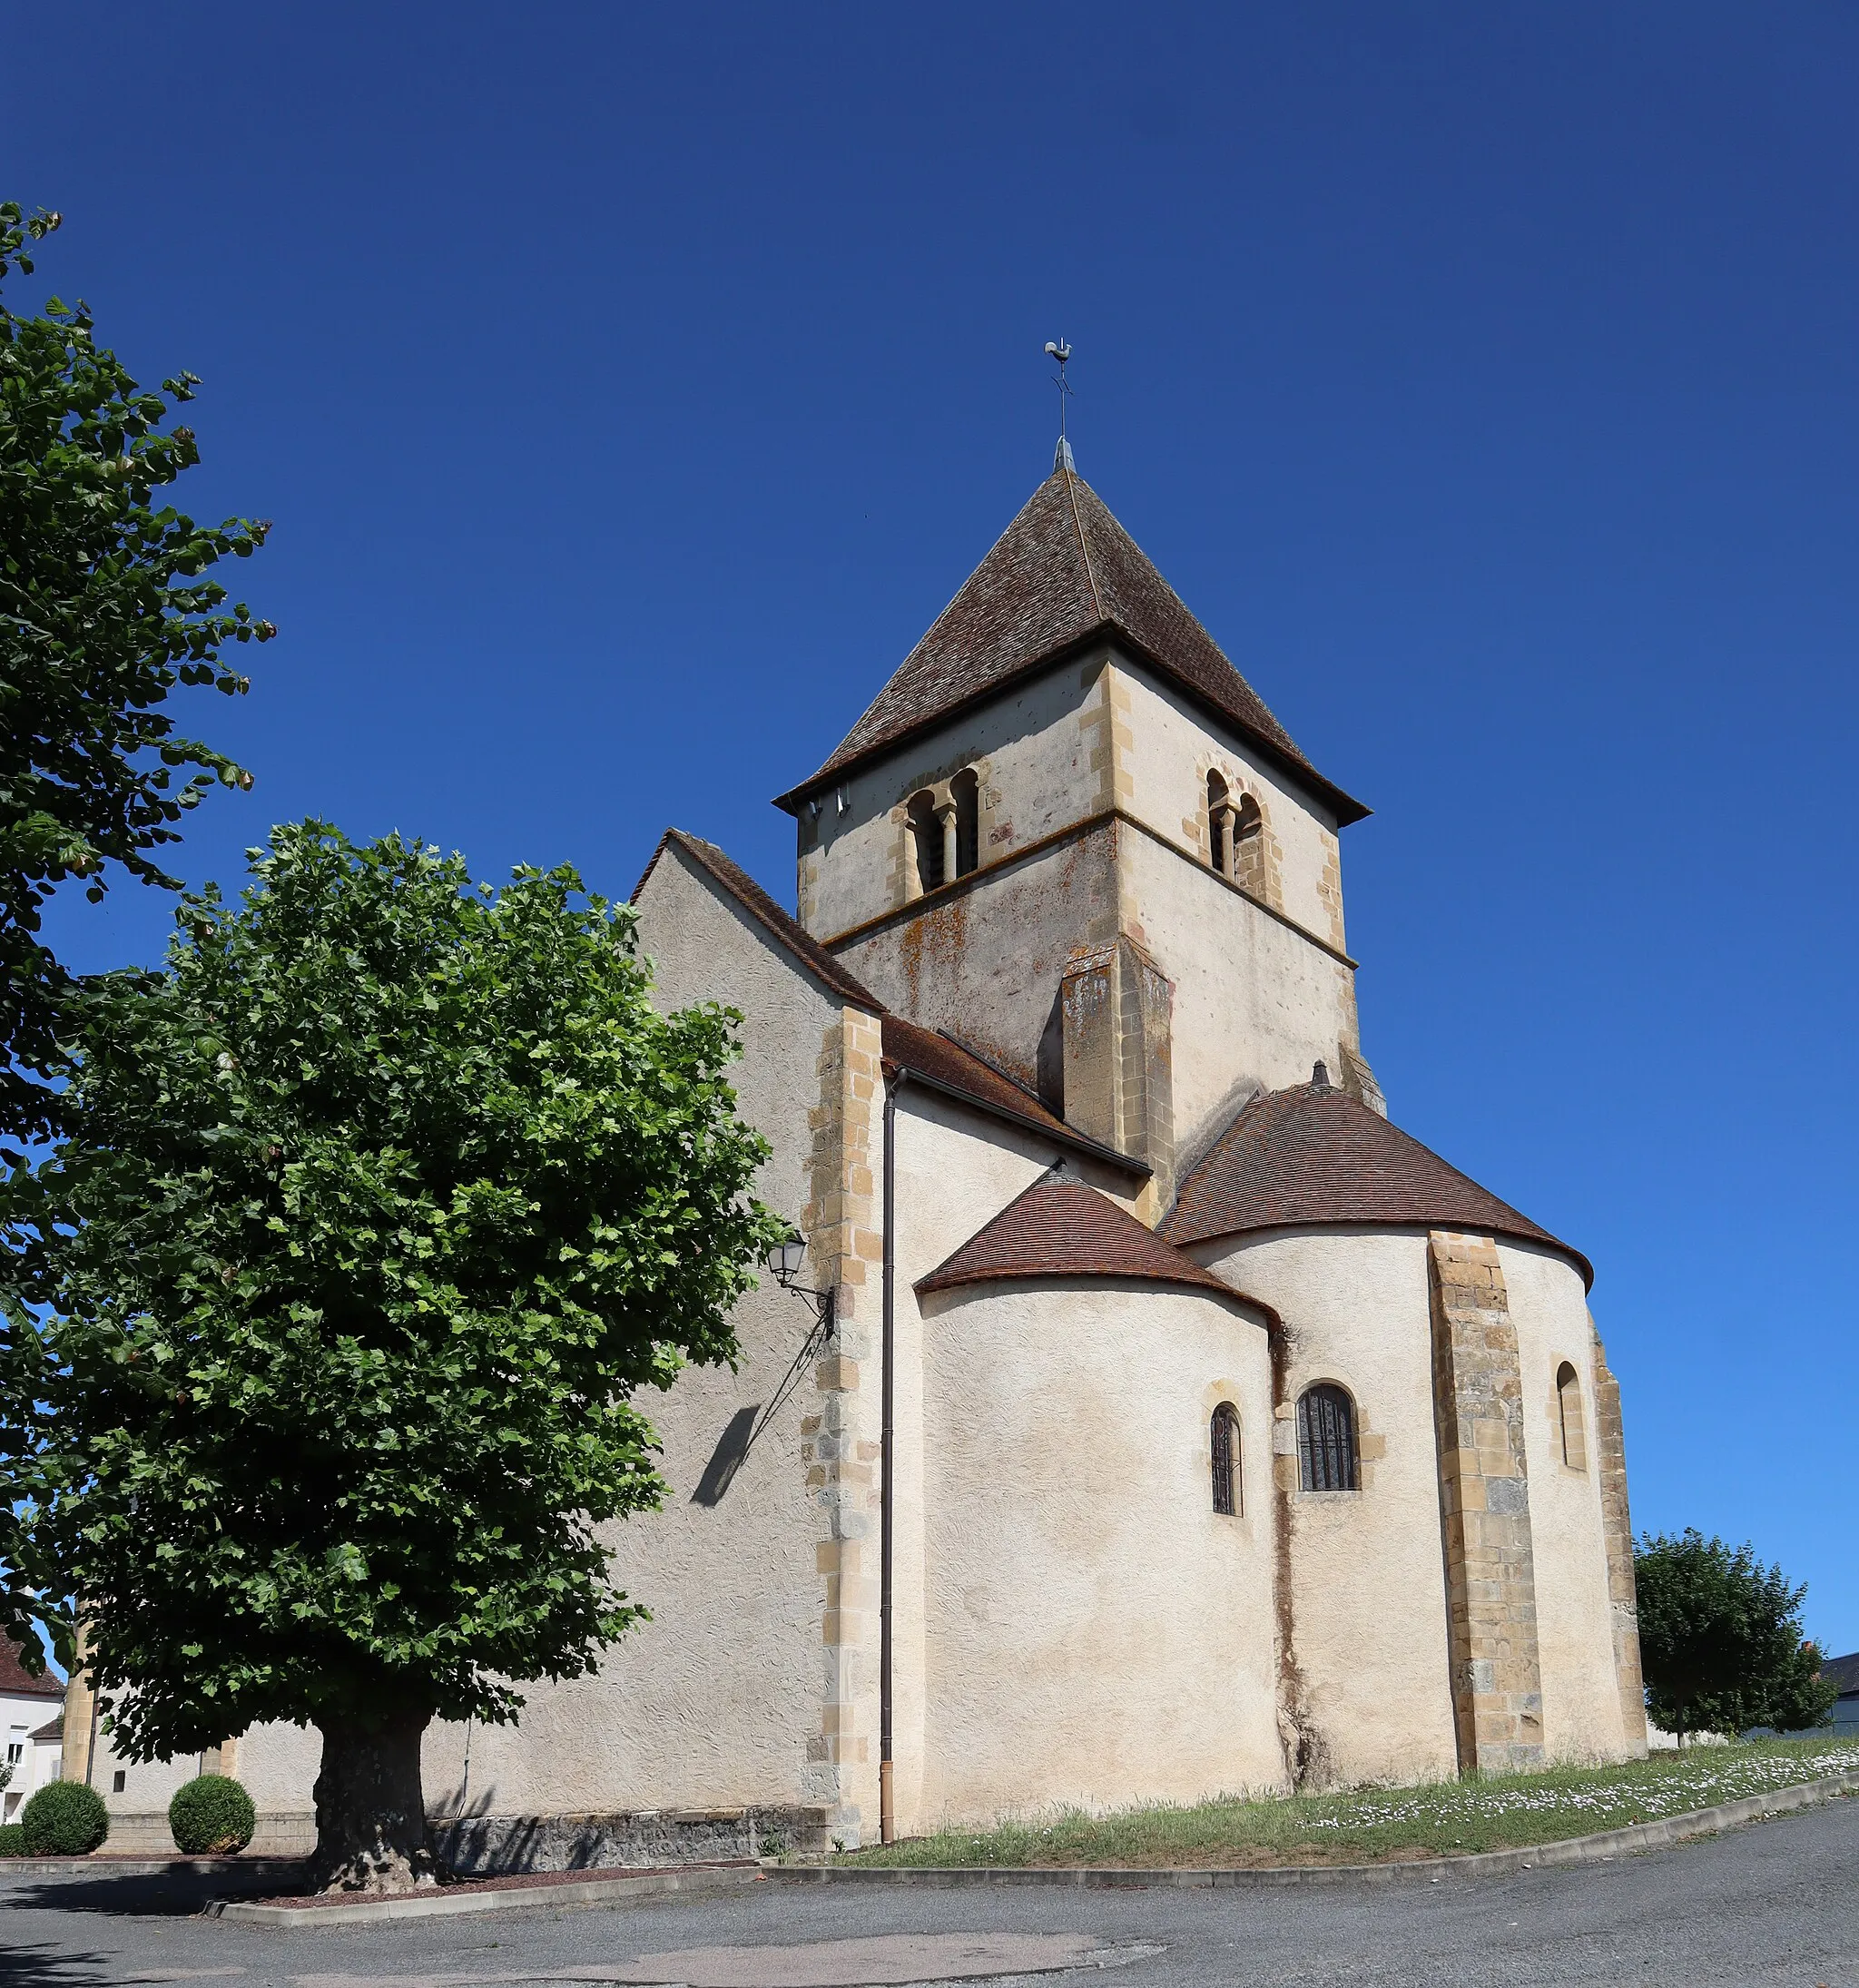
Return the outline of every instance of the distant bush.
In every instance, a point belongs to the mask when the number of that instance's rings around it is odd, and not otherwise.
[[[103,1798],[85,1783],[58,1781],[44,1786],[31,1796],[19,1817],[27,1854],[37,1855],[83,1855],[95,1851],[107,1838],[109,1820]]]
[[[174,1795],[169,1807],[170,1828],[177,1847],[183,1855],[192,1856],[237,1854],[247,1846],[255,1830],[255,1808],[248,1791],[235,1779],[209,1773],[184,1784]]]
[[[17,1823],[0,1825],[0,1858],[23,1856],[27,1854],[23,1826]]]

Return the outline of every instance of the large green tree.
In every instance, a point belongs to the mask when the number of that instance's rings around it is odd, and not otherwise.
[[[62,1101],[50,1078],[57,1056],[58,1020],[72,979],[41,933],[44,904],[59,884],[77,879],[93,901],[103,895],[114,865],[145,883],[178,888],[152,853],[177,839],[176,823],[212,783],[250,786],[250,775],[223,754],[179,733],[162,704],[176,685],[211,685],[232,694],[248,680],[220,659],[226,644],[266,639],[275,632],[206,576],[221,557],[247,556],[263,541],[266,527],[240,519],[202,527],[157,496],[199,459],[192,430],[164,423],[199,382],[185,373],[148,393],[96,339],[90,310],[52,298],[37,314],[20,316],[0,303],[0,1156],[56,1132]],[[37,1599],[22,1570],[17,1507],[34,1493],[40,1350],[29,1319],[7,1295],[0,1259],[0,1626],[35,1664]],[[58,226],[59,217],[0,202],[0,276],[34,271],[32,246]]]
[[[1790,1584],[1779,1565],[1762,1565],[1750,1544],[1733,1549],[1719,1538],[1706,1539],[1695,1527],[1678,1535],[1644,1535],[1636,1545],[1635,1566],[1642,1666],[1654,1721],[1680,1739],[1700,1731],[1734,1735],[1760,1725],[1792,1732],[1825,1723],[1836,1689],[1820,1677],[1821,1655],[1803,1638],[1800,1613],[1806,1586]]]
[[[637,1390],[669,1386],[684,1363],[733,1358],[732,1308],[781,1225],[750,1193],[766,1144],[737,1118],[726,1076],[737,1017],[713,1005],[658,1014],[625,909],[583,896],[574,872],[519,871],[499,895],[471,886],[462,860],[396,837],[360,848],[312,822],[274,831],[240,908],[208,894],[183,899],[166,970],[107,976],[84,989],[72,1030],[70,1133],[51,1159],[10,1189],[33,1297],[49,1310],[56,1494],[36,1536],[91,1624],[95,1681],[112,1701],[113,1744],[136,1760],[191,1752],[267,1718],[312,1723],[322,1734],[317,1868],[326,1885],[404,1886],[430,1870],[419,1778],[419,1738],[432,1717],[511,1719],[523,1680],[578,1675],[644,1611],[611,1584],[603,1522],[657,1505],[664,1490]]]

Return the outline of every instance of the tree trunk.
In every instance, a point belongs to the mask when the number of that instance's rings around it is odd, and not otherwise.
[[[313,1791],[319,1842],[311,1863],[311,1885],[324,1891],[405,1892],[442,1883],[447,1875],[433,1852],[424,1810],[420,1757],[421,1738],[430,1717],[429,1712],[391,1712],[369,1721],[334,1718],[320,1723],[323,1740],[321,1767]]]

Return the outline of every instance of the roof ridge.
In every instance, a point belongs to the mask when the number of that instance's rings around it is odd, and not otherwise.
[[[880,1017],[886,1011],[882,1003],[718,845],[675,827],[667,827],[628,901],[635,903],[667,846],[683,850],[774,939],[822,983],[844,998]]]
[[[985,1066],[1044,1110],[1051,1109],[1034,1087],[1030,1086],[986,1051],[947,1028],[938,1028],[934,1032]]]
[[[1101,624],[1106,618],[1101,594],[1093,567],[1086,532],[1077,497],[1077,478],[1068,448],[1061,454],[1058,467],[1064,477],[1079,550],[1097,622]]]

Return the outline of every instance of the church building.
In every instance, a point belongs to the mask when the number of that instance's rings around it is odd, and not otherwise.
[[[429,1735],[427,1795],[460,1848],[497,1855],[571,1818],[688,1844],[705,1818],[759,1817],[762,1842],[861,1844],[1065,1804],[1097,1808],[1638,1756],[1646,1747],[1619,1395],[1588,1308],[1588,1259],[1397,1127],[1363,1051],[1344,915],[1340,837],[1368,811],[1313,765],[1077,470],[1063,443],[1052,471],[823,765],[779,797],[798,834],[793,916],[699,832],[667,830],[634,896],[664,1006],[717,999],[743,1012],[740,1107],[773,1147],[759,1192],[792,1222],[805,1257],[743,1301],[739,1370],[691,1370],[649,1411],[664,1442],[667,1507],[615,1529],[619,1580],[654,1616],[587,1678],[530,1688],[520,1725]],[[264,1728],[240,1744],[240,1771],[270,1815],[308,1814],[315,1735]]]

